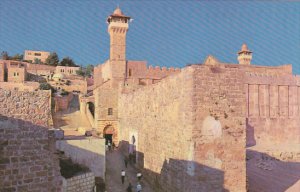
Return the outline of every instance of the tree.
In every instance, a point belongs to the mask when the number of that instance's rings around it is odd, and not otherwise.
[[[22,55],[18,54],[16,54],[9,59],[19,61],[23,60],[23,55],[21,54]]]
[[[85,73],[82,69],[81,67],[80,69],[76,71],[76,74],[80,76],[85,76]]]
[[[40,89],[43,90],[52,90],[53,89],[51,85],[47,83],[41,83],[39,86]]]
[[[90,77],[93,75],[94,67],[93,65],[87,65],[86,69],[85,70],[85,76]]]
[[[1,59],[5,60],[9,60],[9,56],[7,52],[6,51],[2,51],[1,55]]]
[[[64,66],[77,67],[77,66],[71,58],[67,57],[66,57],[64,58],[63,58],[59,65],[62,66]]]
[[[35,58],[33,63],[36,64],[41,64],[41,59],[37,58]]]
[[[55,53],[57,52],[54,52],[50,54],[46,60],[45,63],[52,66],[57,66],[59,63],[59,59],[57,54]]]

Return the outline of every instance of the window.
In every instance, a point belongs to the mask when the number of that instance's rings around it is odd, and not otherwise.
[[[108,108],[108,115],[113,115],[113,109],[112,108]]]
[[[16,73],[14,71],[14,76],[16,76]]]
[[[41,56],[41,53],[34,53],[34,56]]]
[[[132,69],[129,69],[129,76],[133,75],[132,74]]]

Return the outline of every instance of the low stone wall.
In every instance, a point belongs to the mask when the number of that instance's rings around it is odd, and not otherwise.
[[[23,91],[33,91],[39,88],[39,83],[35,82],[26,82],[22,83],[10,82],[0,82],[0,87],[4,89],[14,90]]]
[[[71,158],[73,162],[84,165],[90,169],[94,174],[96,177],[100,177],[105,178],[105,139],[92,138],[91,139],[79,140],[66,140],[56,141],[56,145],[57,149],[64,152],[66,156]]]
[[[87,173],[81,174],[80,175],[72,177],[68,179],[63,179],[63,192],[92,192],[94,191],[95,183],[95,177],[93,173],[91,172]]]

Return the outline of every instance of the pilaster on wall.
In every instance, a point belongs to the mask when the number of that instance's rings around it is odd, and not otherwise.
[[[245,87],[247,98],[248,113],[247,130],[249,134],[247,136],[247,145],[256,145],[260,144],[267,145],[279,143],[300,143],[300,121],[299,117],[300,113],[300,84],[299,77],[289,74],[278,76],[247,76],[245,79]]]
[[[300,94],[300,86],[279,85],[259,84],[247,84],[245,85],[248,110],[248,117],[256,117],[273,118],[280,117],[285,118],[283,117],[293,118],[297,117],[300,106],[300,100],[298,96],[298,91]]]

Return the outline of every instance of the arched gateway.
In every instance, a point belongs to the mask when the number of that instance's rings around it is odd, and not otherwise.
[[[106,125],[103,130],[103,137],[104,137],[106,141],[105,141],[107,145],[107,142],[110,141],[110,142],[115,144],[116,146],[118,145],[117,141],[118,143],[117,139],[118,137],[116,129],[112,126],[114,125]]]

